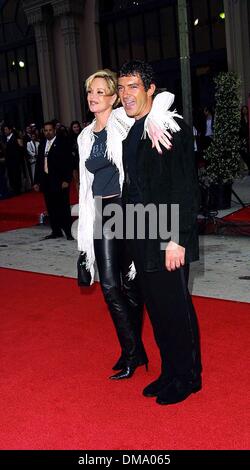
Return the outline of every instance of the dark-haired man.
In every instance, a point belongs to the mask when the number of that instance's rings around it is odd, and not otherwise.
[[[41,190],[44,194],[45,201],[52,231],[45,239],[53,239],[63,237],[62,228],[68,240],[73,240],[71,233],[71,216],[69,194],[69,187],[72,176],[72,170],[70,149],[66,140],[56,135],[56,131],[55,124],[51,121],[44,123],[43,129],[45,138],[39,147],[34,179],[34,189],[37,191]]]
[[[175,118],[179,132],[173,132],[172,147],[168,150],[162,146],[162,155],[154,148],[148,138],[143,139],[144,122],[151,109],[155,86],[153,78],[153,71],[150,65],[141,61],[132,61],[123,65],[118,75],[118,91],[123,106],[128,116],[136,120],[123,144],[125,180],[123,195],[124,202],[131,204],[141,203],[144,207],[148,204],[154,204],[158,211],[160,204],[165,204],[168,211],[172,204],[179,204],[179,237],[166,240],[166,248],[162,250],[162,240],[159,234],[157,239],[151,239],[147,234],[144,240],[136,237],[131,242],[131,248],[144,298],[153,328],[155,339],[160,351],[162,364],[160,377],[144,389],[143,394],[148,397],[157,396],[157,404],[173,404],[184,400],[191,394],[201,389],[201,364],[198,326],[195,312],[187,286],[189,263],[198,259],[198,238],[196,224],[196,219],[198,208],[198,188],[193,149],[193,138],[189,128],[181,119]],[[171,121],[168,128],[171,130]]]

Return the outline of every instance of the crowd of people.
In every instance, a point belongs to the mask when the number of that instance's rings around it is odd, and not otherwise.
[[[44,134],[44,126],[40,129],[33,123],[28,124],[24,131],[20,131],[11,123],[2,121],[0,135],[0,199],[17,195],[32,189],[34,185],[35,169],[40,145],[46,138]],[[72,121],[68,128],[56,119],[50,120],[55,126],[56,135],[65,140],[72,172],[72,177],[78,193],[79,187],[79,160],[77,142],[77,138],[86,123],[81,124],[78,120]]]
[[[39,129],[35,123],[29,123],[23,131],[18,130],[12,123],[2,122],[0,129],[0,199],[20,194],[32,189],[34,185],[35,169],[38,153],[39,145],[45,138],[43,128]],[[206,106],[193,112],[194,123],[193,127],[194,149],[196,157],[197,168],[205,166],[206,162],[203,158],[204,151],[207,149],[213,138],[214,126],[214,112],[211,106]],[[68,142],[67,146],[72,169],[72,181],[76,188],[79,193],[79,160],[77,139],[82,130],[88,123],[84,122],[81,124],[78,120],[72,121],[69,128],[56,119],[51,120],[55,125],[56,135],[62,137]],[[249,115],[248,108],[245,104],[241,109],[240,131],[242,167],[250,174],[249,124]]]

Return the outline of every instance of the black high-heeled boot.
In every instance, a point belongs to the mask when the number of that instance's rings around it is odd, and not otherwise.
[[[117,361],[112,368],[112,370],[117,371],[118,371],[124,368],[125,366],[125,359],[122,353],[121,355]]]
[[[109,377],[112,380],[118,380],[127,379],[132,377],[136,369],[140,366],[145,365],[146,370],[148,371],[148,361],[145,363],[146,362],[142,363],[136,362],[135,364],[127,365],[119,372]]]
[[[147,358],[143,360],[137,357],[140,350],[140,340],[137,336],[130,320],[129,309],[123,297],[120,293],[118,288],[105,288],[103,287],[104,296],[109,308],[110,313],[115,327],[122,351],[121,357],[124,361],[121,367],[121,371],[117,374],[111,377],[117,380],[131,377],[138,366],[142,365],[148,362]]]
[[[138,287],[136,291],[131,285],[131,281],[130,283],[125,276],[123,287],[129,307],[129,314],[130,320],[134,330],[138,342],[137,347],[136,360],[139,366],[148,364],[148,359],[141,337],[142,337],[143,315],[143,309],[144,305],[138,293]],[[127,364],[126,355],[122,352],[120,357],[117,361],[112,368],[112,370],[117,371],[125,369]]]
[[[148,364],[148,358],[145,350],[144,347],[143,348],[140,352],[137,357],[138,366],[140,366]],[[120,371],[120,370],[125,368],[126,366],[126,360],[122,353],[120,357],[118,360],[114,365],[112,368],[112,370],[116,371]]]

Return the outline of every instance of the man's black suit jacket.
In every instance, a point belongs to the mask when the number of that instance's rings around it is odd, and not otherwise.
[[[62,190],[62,183],[66,182],[70,183],[72,176],[72,164],[69,144],[66,138],[56,137],[47,155],[48,171],[48,175],[44,172],[46,140],[42,141],[39,146],[35,172],[34,183],[40,185],[40,190],[45,191],[56,192]]]
[[[169,214],[171,204],[179,204],[179,240],[176,240],[180,245],[185,247],[185,260],[187,263],[197,260],[199,256],[199,252],[197,222],[197,217],[199,206],[199,191],[193,144],[193,137],[190,129],[182,119],[176,119],[181,128],[179,132],[173,133],[172,150],[167,150],[162,146],[162,155],[158,153],[156,149],[152,149],[152,141],[148,138],[140,140],[137,152],[137,160],[136,164],[137,182],[139,187],[143,205],[153,204],[157,207],[161,204],[167,204]],[[165,252],[161,248],[161,243],[170,239],[162,240],[158,235],[157,239],[147,239],[145,243],[145,271],[157,271],[165,269]],[[123,199],[124,203],[128,202],[127,174],[126,159],[126,139],[123,143],[123,160],[125,176],[125,181],[123,191]]]
[[[18,144],[17,139],[15,135],[12,135],[8,142],[6,138],[5,142],[6,148],[5,154],[6,160],[6,164],[7,168],[12,167],[10,168],[14,168],[18,167],[18,171],[20,171],[19,169],[22,163],[22,147]]]

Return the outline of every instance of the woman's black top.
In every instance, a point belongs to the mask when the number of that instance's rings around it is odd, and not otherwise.
[[[95,140],[91,150],[90,157],[86,160],[85,165],[88,170],[94,175],[94,179],[92,187],[93,196],[101,196],[103,197],[113,195],[120,194],[119,176],[119,172],[117,168],[107,157],[107,132],[105,128],[99,132],[94,132]]]

